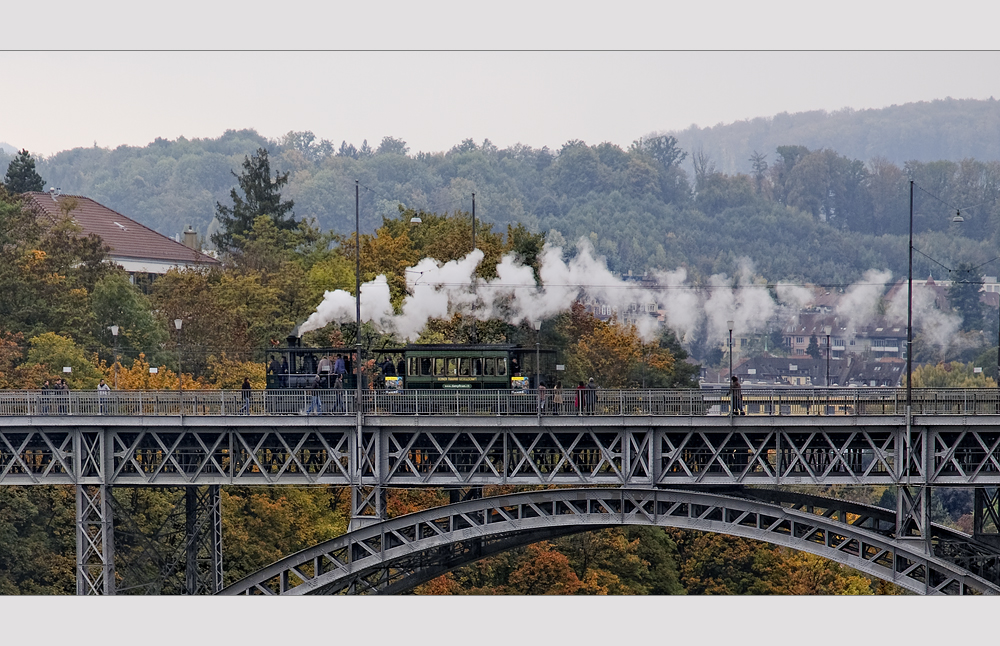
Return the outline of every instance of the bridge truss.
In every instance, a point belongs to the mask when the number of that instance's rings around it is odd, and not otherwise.
[[[721,487],[779,487],[785,485],[891,485],[897,488],[897,505],[892,517],[894,551],[933,560],[969,546],[969,573],[979,572],[980,545],[1000,545],[1000,417],[987,414],[979,401],[976,415],[951,415],[952,408],[910,418],[890,413],[892,406],[870,415],[815,415],[824,409],[809,401],[810,415],[610,415],[576,416],[427,414],[311,417],[295,415],[8,415],[0,428],[0,485],[72,485],[77,487],[77,587],[79,594],[152,593],[205,593],[220,590],[222,577],[219,487],[223,485],[332,485],[352,487],[352,530],[385,521],[385,490],[395,487],[481,488],[486,485],[560,486],[692,491]],[[940,486],[974,487],[974,536],[943,535],[929,523],[932,488]],[[148,487],[166,488],[176,495],[176,511],[153,536],[144,536],[113,492]],[[535,530],[520,530],[489,545],[521,541]]]
[[[761,489],[739,489],[718,493],[658,489],[618,488],[614,489],[552,489],[464,501],[370,525],[288,557],[226,588],[221,594],[271,594],[397,593],[406,591],[445,572],[513,547],[568,534],[619,525],[648,525],[716,532],[760,540],[816,554],[920,594],[1000,594],[1000,551],[942,527],[933,527],[934,556],[924,553],[922,545],[895,535],[895,516],[890,510],[825,498]]]

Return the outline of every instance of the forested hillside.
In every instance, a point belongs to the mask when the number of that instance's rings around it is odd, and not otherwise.
[[[771,155],[778,146],[794,143],[813,149],[831,148],[848,157],[866,160],[879,155],[898,165],[914,160],[924,162],[939,160],[959,161],[966,158],[1000,160],[1000,138],[982,134],[1000,132],[1000,103],[992,98],[988,100],[948,99],[903,104],[877,109],[856,110],[846,109],[830,112],[820,110],[790,114],[784,113],[702,128],[692,126],[684,130],[670,132],[685,149],[704,152],[717,161],[721,171],[729,173],[752,171],[751,157],[754,151]]]
[[[369,233],[402,206],[439,213],[471,210],[472,193],[476,193],[477,218],[501,228],[519,222],[530,230],[547,232],[549,241],[572,248],[578,238],[589,238],[616,272],[687,268],[695,281],[719,271],[734,275],[741,257],[753,261],[756,273],[770,280],[799,279],[828,284],[855,280],[867,269],[888,269],[898,276],[905,271],[909,179],[915,179],[923,191],[917,194],[916,229],[920,245],[945,265],[986,263],[998,239],[996,196],[1000,182],[1000,140],[982,134],[999,131],[1000,113],[997,102],[947,100],[854,112],[787,114],[717,127],[637,139],[628,149],[606,143],[570,141],[557,150],[519,145],[501,149],[487,142],[465,141],[442,153],[411,152],[403,140],[387,137],[377,144],[324,141],[307,132],[292,132],[274,142],[251,130],[229,131],[214,139],[157,140],[145,147],[77,148],[39,161],[38,170],[49,186],[87,196],[172,236],[191,224],[207,238],[217,230],[212,223],[217,203],[228,207],[235,176],[245,158],[261,147],[269,149],[274,170],[290,173],[283,195],[294,200],[294,217],[315,220],[320,228],[345,233],[353,230],[355,179],[361,184],[361,227]],[[938,265],[918,255],[915,269],[918,275],[930,274]],[[950,228],[948,216],[963,208],[964,226]],[[10,157],[0,156],[0,169]]]

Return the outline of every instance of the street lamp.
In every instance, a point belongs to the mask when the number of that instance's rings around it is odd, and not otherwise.
[[[734,327],[734,320],[728,320],[727,324],[729,332],[729,372],[730,382],[732,377],[733,369],[733,344],[732,335]]]
[[[908,261],[908,302],[907,325],[907,364],[906,368],[907,380],[906,409],[908,420],[912,405],[912,339],[913,269],[913,228],[914,206],[914,183],[912,179],[909,183],[909,238]],[[960,210],[956,210],[956,215],[950,220],[954,223],[963,223],[964,219],[960,214]],[[998,351],[998,378],[1000,378],[1000,351]],[[1000,330],[998,330],[998,342],[1000,342]]]
[[[908,302],[907,325],[907,364],[906,368],[907,374],[906,409],[907,419],[909,421],[912,403],[912,300],[913,272],[913,216],[914,194],[914,183],[912,179],[909,183],[909,237],[908,260]]]
[[[182,388],[182,372],[181,349],[181,334],[183,319],[178,318],[173,321],[178,334],[177,348],[178,350],[178,391],[180,396]]]
[[[827,346],[826,378],[825,384],[828,388],[830,385],[830,360],[831,348],[830,344],[832,327],[828,325],[824,327],[824,331],[826,336]]]
[[[477,292],[477,276],[475,270],[473,270],[473,284],[474,298],[472,304],[472,332],[471,337],[474,344],[478,342],[475,312]],[[476,251],[476,228],[475,205],[475,193],[472,193],[472,211],[471,215],[472,223],[472,251]]]
[[[541,393],[540,374],[540,365],[539,361],[540,353],[540,334],[541,320],[534,320],[533,325],[536,332],[536,354],[535,369],[536,373],[535,386],[540,398]],[[542,401],[539,401],[536,407],[537,416],[540,416]]]
[[[355,252],[356,258],[356,349],[355,365],[356,385],[356,403],[358,418],[358,438],[360,442],[360,417],[362,392],[361,379],[361,363],[362,359],[361,328],[360,283],[360,227],[359,204],[359,181],[356,179],[356,248]]]
[[[113,336],[115,359],[114,370],[115,368],[114,380],[115,390],[118,390],[118,375],[119,369],[118,365],[119,361],[118,356],[118,342],[119,326],[115,325],[110,326],[110,330]]]

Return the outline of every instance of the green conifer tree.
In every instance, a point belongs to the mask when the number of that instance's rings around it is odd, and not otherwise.
[[[42,191],[45,183],[41,176],[35,171],[35,161],[26,149],[22,149],[14,159],[9,163],[3,184],[9,193],[16,194],[32,191]]]
[[[257,153],[250,157],[246,157],[242,165],[244,171],[239,175],[232,171],[244,196],[242,198],[236,188],[231,189],[232,208],[216,203],[216,217],[221,228],[210,237],[217,250],[224,252],[231,251],[238,246],[237,236],[245,236],[252,229],[255,219],[263,214],[270,217],[278,229],[287,230],[294,229],[297,225],[292,212],[293,200],[281,201],[280,189],[288,182],[289,172],[283,174],[276,172],[272,180],[267,149],[258,148]]]

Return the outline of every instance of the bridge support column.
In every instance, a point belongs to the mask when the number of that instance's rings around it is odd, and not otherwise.
[[[223,570],[222,559],[222,541],[220,488],[217,484],[204,487],[185,487],[185,552],[186,556],[185,577],[185,593],[189,595],[214,594],[222,589]]]
[[[976,487],[974,493],[973,533],[974,538],[990,545],[1000,548],[1000,489],[992,487]]]
[[[911,486],[899,485],[897,489],[896,530],[896,539],[924,543],[924,550],[931,555],[931,522],[930,518],[931,496],[931,487],[926,485],[920,486]]]
[[[111,487],[104,485],[76,485],[76,539],[77,573],[77,595],[114,595],[116,590],[116,578],[114,564],[114,543],[113,514],[111,504]]]
[[[386,519],[387,493],[384,483],[388,469],[388,436],[376,429],[364,433],[359,421],[359,427],[355,437],[356,450],[351,453],[357,457],[352,474],[351,497],[351,517],[349,532]]]

